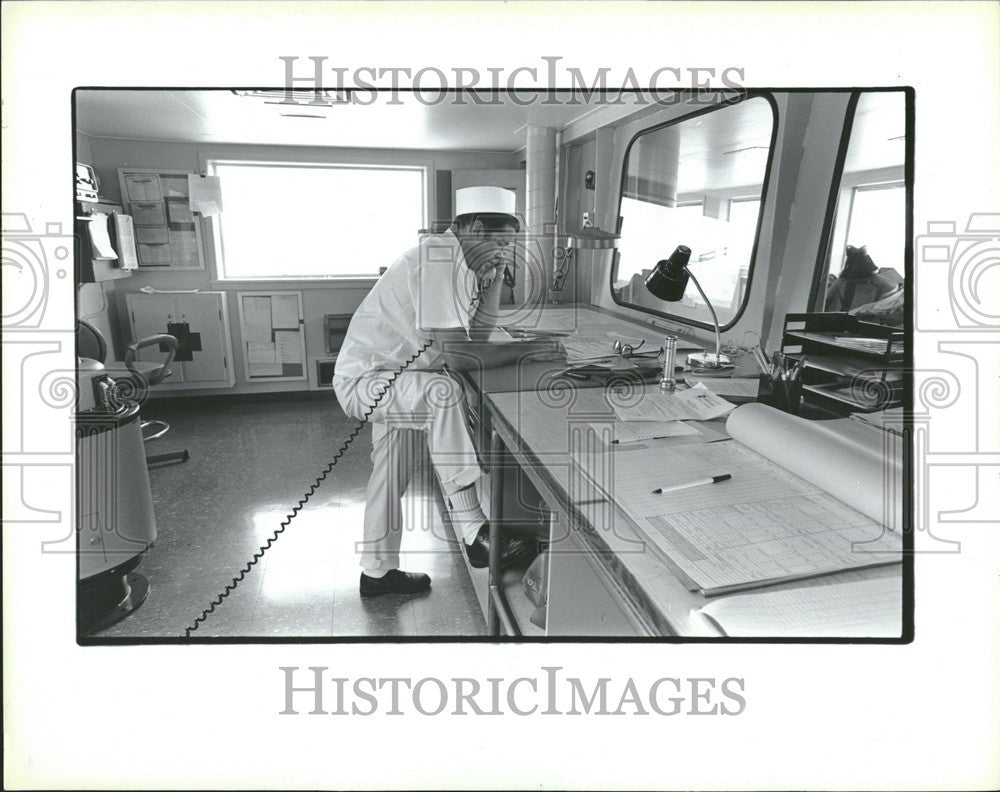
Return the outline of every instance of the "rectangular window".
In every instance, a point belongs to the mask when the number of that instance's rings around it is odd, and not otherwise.
[[[220,280],[244,280],[372,278],[418,241],[418,231],[425,226],[426,171],[421,167],[401,167],[209,160],[209,173],[220,177],[224,209],[217,218],[218,248],[218,276]]]
[[[626,155],[620,207],[621,233],[612,293],[618,303],[696,323],[711,323],[711,313],[692,283],[678,302],[664,303],[648,293],[643,283],[658,261],[666,259],[679,244],[691,248],[690,271],[697,279],[724,326],[733,323],[744,305],[748,292],[764,187],[766,181],[775,128],[775,112],[768,98],[757,96],[640,132],[631,143]]]

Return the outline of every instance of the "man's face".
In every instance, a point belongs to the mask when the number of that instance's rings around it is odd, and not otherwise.
[[[514,267],[514,244],[517,234],[517,226],[512,222],[499,226],[492,225],[488,228],[481,220],[476,220],[462,236],[462,246],[467,265],[476,273],[477,277],[491,279],[501,275],[505,267]]]

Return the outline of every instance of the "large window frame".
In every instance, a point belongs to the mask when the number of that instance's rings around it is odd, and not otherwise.
[[[912,239],[913,172],[912,167],[912,88],[874,88],[853,91],[848,102],[827,205],[808,301],[809,311],[820,312],[824,310],[827,277],[835,268],[833,256],[837,250],[843,251],[848,238],[855,197],[858,191],[903,188],[905,202],[903,273],[905,289],[912,283],[912,258],[908,241]],[[906,123],[906,133],[904,164],[853,172],[845,175],[844,171],[854,133],[858,105],[863,95],[869,93],[897,93],[903,94]],[[839,209],[846,204],[846,211],[842,214]],[[907,309],[908,316],[912,306]]]
[[[751,99],[760,98],[765,100],[771,109],[772,125],[767,160],[759,196],[760,204],[754,238],[752,245],[745,289],[739,306],[731,318],[719,327],[722,332],[732,329],[739,321],[748,306],[753,282],[762,225],[767,204],[767,199],[774,160],[780,119],[777,103],[772,93],[765,91],[748,91],[740,96],[640,130],[628,141],[622,163],[617,205],[618,231],[622,231],[622,204],[625,197],[629,159],[634,145],[641,137],[713,112],[740,104]],[[617,254],[611,270],[608,286],[612,299],[616,305],[687,325],[714,331],[714,325],[709,321],[703,321],[690,316],[674,314],[648,306],[619,300],[614,287],[619,270],[619,258]],[[728,217],[729,204],[733,201],[750,198],[740,190],[725,197]]]
[[[372,162],[371,157],[355,159],[349,156],[333,159],[297,159],[266,157],[250,157],[236,153],[226,156],[202,157],[203,170],[210,175],[218,175],[219,166],[298,168],[309,170],[343,170],[352,171],[409,172],[418,174],[420,179],[420,216],[419,227],[413,229],[413,244],[416,244],[418,232],[427,227],[429,206],[434,202],[431,190],[432,163],[423,161]],[[213,217],[212,231],[214,252],[213,279],[221,284],[264,284],[272,282],[293,283],[317,286],[328,284],[350,285],[375,283],[379,276],[379,271],[322,275],[297,273],[285,274],[273,272],[260,276],[254,276],[241,273],[227,272],[224,229],[226,184],[222,183],[224,211]],[[377,267],[387,266],[394,259],[390,257],[379,263]],[[393,250],[392,256],[397,256],[406,246]],[[328,245],[330,240],[328,230],[322,242]]]

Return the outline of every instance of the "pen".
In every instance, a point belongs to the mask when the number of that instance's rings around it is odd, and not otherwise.
[[[680,484],[655,489],[652,494],[662,494],[678,490],[704,485],[717,483],[731,479],[731,474],[723,474]]]
[[[752,348],[752,353],[758,366],[763,373],[769,373],[769,368],[766,357],[759,345]]]

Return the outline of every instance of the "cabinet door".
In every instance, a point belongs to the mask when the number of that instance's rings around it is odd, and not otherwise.
[[[623,595],[617,591],[608,574],[593,557],[592,551],[580,544],[573,531],[569,531],[560,542],[552,544],[550,553],[549,586],[547,608],[547,636],[605,636],[628,637],[647,634],[636,621]]]
[[[128,294],[127,299],[133,342],[148,336],[168,333],[168,326],[178,321],[178,312],[174,295],[149,294]],[[162,363],[166,355],[155,345],[139,351],[138,360],[153,363]],[[171,383],[184,382],[184,376],[182,368],[179,364],[172,364],[171,369],[172,373],[167,382]]]
[[[188,334],[182,347],[186,352],[181,363],[185,382],[213,383],[227,381],[228,374],[227,346],[224,333],[222,302],[223,294],[199,294],[177,295],[176,300],[179,314],[178,323],[186,325]]]

